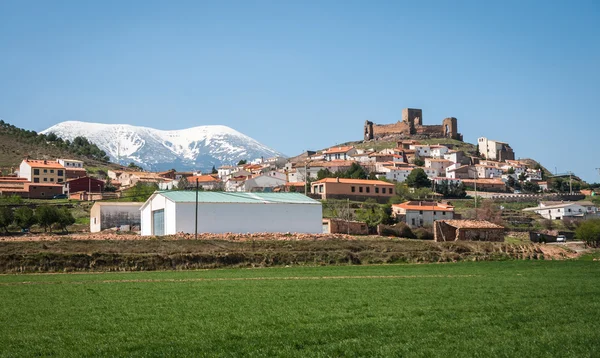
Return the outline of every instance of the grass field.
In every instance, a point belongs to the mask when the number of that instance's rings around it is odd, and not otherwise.
[[[0,356],[320,356],[513,356],[517,357],[592,356],[600,352],[600,284],[600,263],[592,261],[507,261],[442,264],[208,270],[204,271],[82,274],[0,275]]]

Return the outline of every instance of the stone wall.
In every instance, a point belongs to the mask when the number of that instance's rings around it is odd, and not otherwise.
[[[367,224],[363,222],[342,220],[342,219],[332,219],[323,219],[323,223],[328,225],[328,233],[333,234],[339,234],[362,235],[369,235]]]
[[[421,109],[406,108],[402,110],[402,120],[392,124],[379,125],[367,120],[364,126],[364,141],[375,140],[387,137],[402,137],[406,138],[414,135],[431,138],[450,138],[462,141],[463,137],[458,131],[457,119],[453,117],[445,118],[440,125],[423,125],[423,115]]]

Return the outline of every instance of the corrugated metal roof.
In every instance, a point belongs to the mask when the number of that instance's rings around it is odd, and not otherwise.
[[[281,203],[304,204],[319,204],[321,203],[304,195],[299,193],[282,193],[226,192],[198,192],[198,203],[239,203],[258,204],[262,203],[271,204]],[[162,195],[174,202],[195,202],[196,198],[195,191],[163,191],[156,194]]]

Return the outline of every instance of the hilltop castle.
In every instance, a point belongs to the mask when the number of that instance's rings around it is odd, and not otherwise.
[[[441,125],[423,125],[422,117],[422,109],[406,108],[402,110],[402,120],[394,124],[380,125],[366,120],[364,127],[364,140],[377,140],[382,138],[391,136],[396,137],[403,137],[418,136],[432,138],[450,138],[462,141],[464,137],[458,132],[457,119],[453,117],[444,118]]]

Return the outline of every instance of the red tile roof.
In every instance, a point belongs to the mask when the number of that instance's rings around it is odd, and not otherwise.
[[[202,175],[200,176],[190,176],[186,178],[188,182],[196,182],[196,181],[200,183],[213,182],[219,182],[219,180],[210,175]]]
[[[318,181],[313,182],[313,184],[330,183],[354,184],[361,185],[372,185],[391,186],[395,186],[395,184],[382,181],[378,180],[370,180],[356,179],[334,178],[325,178]]]
[[[25,159],[24,161],[28,164],[33,168],[47,168],[64,169],[64,166],[57,162],[56,161],[40,160]]]
[[[323,154],[330,154],[341,153],[345,153],[355,148],[352,146],[341,146],[339,147],[333,147],[328,149],[323,152]]]
[[[409,201],[399,204],[395,204],[391,206],[395,207],[400,208],[407,210],[426,211],[437,211],[454,212],[454,207],[450,205],[434,202]]]

